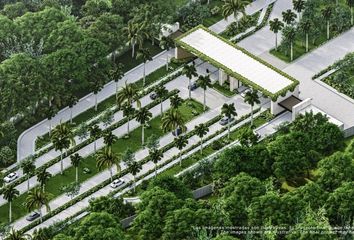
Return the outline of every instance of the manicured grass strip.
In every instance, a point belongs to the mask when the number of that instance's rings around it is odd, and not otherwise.
[[[212,88],[213,88],[222,94],[228,97],[232,97],[233,96],[237,93],[236,90],[232,91],[231,92],[227,83],[223,83],[225,84],[221,86],[218,82],[217,82],[213,84]]]

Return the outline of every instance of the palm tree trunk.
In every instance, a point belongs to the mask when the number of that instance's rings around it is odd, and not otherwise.
[[[61,175],[63,175],[63,155],[62,150],[60,155],[61,163]]]
[[[49,138],[51,136],[52,124],[51,119],[49,119]]]
[[[11,224],[12,220],[12,201],[9,201],[9,221]]]
[[[129,126],[130,122],[130,116],[128,119],[127,128],[127,132],[129,136],[130,130],[130,124]]]
[[[145,82],[146,72],[146,62],[144,62],[143,67],[143,86],[145,86]]]
[[[330,37],[330,33],[329,30],[330,26],[330,22],[328,20],[327,22],[327,41]]]
[[[202,156],[203,154],[203,137],[201,137],[201,147],[200,152]]]
[[[97,104],[98,106],[97,99],[97,92],[95,95],[95,111],[97,111]]]
[[[133,43],[132,46],[132,58],[134,58],[135,52],[135,43]]]
[[[293,61],[293,42],[291,42],[291,61]]]
[[[133,176],[133,191],[135,194],[136,184],[136,178],[134,174]]]
[[[112,167],[110,167],[110,175],[111,183],[113,180],[113,174]]]
[[[204,89],[203,103],[203,109],[205,112],[206,108],[206,90]]]
[[[42,211],[42,206],[38,209],[40,216],[40,221],[42,224],[43,220]]]
[[[309,49],[308,48],[308,33],[306,33],[306,51],[307,53]]]
[[[251,105],[251,128],[253,125],[253,105]]]
[[[116,83],[116,102],[118,98],[118,80]]]
[[[78,165],[76,168],[76,183],[78,183]]]
[[[180,166],[182,166],[182,150],[180,150],[179,154],[179,158]]]
[[[145,124],[142,124],[142,145],[144,145],[144,128]]]
[[[167,49],[166,63],[166,71],[168,71],[169,67],[169,54]]]
[[[189,99],[191,99],[191,78],[189,78]]]
[[[278,43],[277,36],[278,36],[276,32],[275,37],[275,48],[277,52],[278,47]]]
[[[97,149],[96,146],[97,148],[96,144],[96,140],[94,140],[94,152],[95,154]]]
[[[30,185],[30,181],[29,183],[30,178],[29,177],[29,172],[27,175],[27,191],[29,191]]]
[[[228,124],[228,139],[230,139],[230,121]]]
[[[162,117],[163,113],[163,102],[161,98],[160,102],[161,100],[160,104],[161,114]]]
[[[155,179],[157,175],[157,163],[155,163]]]
[[[351,7],[351,25],[354,25],[354,18],[353,7]]]

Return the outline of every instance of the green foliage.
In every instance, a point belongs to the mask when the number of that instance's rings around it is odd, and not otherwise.
[[[128,203],[124,204],[122,198],[115,198],[111,197],[103,196],[90,201],[90,206],[89,208],[90,212],[94,212],[98,213],[102,212],[106,212],[114,216],[117,220],[118,221],[122,219],[130,216],[134,214],[135,210],[133,206],[132,205]]]
[[[181,199],[185,199],[193,197],[191,192],[182,182],[182,181],[175,177],[171,176],[162,176],[154,179],[150,182],[148,189],[152,189],[156,187],[158,187],[166,191],[171,192],[175,194],[177,198]]]

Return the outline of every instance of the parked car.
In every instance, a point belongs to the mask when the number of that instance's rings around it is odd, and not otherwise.
[[[175,131],[172,131],[172,135],[175,136],[180,136],[178,135],[182,134],[182,128],[178,127]]]
[[[188,85],[188,90],[190,87],[191,91],[192,91],[198,88],[198,86],[196,82],[193,82],[189,87]]]
[[[153,92],[149,95],[150,99],[154,100],[157,99],[158,96],[157,93]]]
[[[31,214],[26,217],[27,222],[28,221],[32,221],[38,218],[39,216],[40,218],[40,214],[37,212],[32,212]]]
[[[8,174],[4,179],[5,182],[8,183],[12,182],[13,181],[18,178],[18,174],[15,172]]]
[[[228,117],[224,117],[219,121],[220,125],[224,126],[228,124],[228,123],[233,121],[235,119],[233,117],[229,118]]]
[[[113,181],[110,185],[112,188],[116,188],[120,186],[125,183],[124,179],[120,178],[121,179],[117,179]]]
[[[240,93],[241,97],[245,98],[245,97],[248,92],[251,92],[251,89],[248,89],[244,90],[241,94]]]

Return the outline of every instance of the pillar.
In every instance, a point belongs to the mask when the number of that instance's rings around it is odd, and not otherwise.
[[[222,86],[225,82],[227,78],[227,76],[223,70],[221,69],[219,69],[219,85]]]

